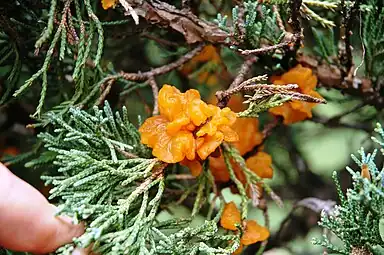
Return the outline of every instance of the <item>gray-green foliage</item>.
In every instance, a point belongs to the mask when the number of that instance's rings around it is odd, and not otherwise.
[[[260,43],[262,38],[266,39],[273,44],[277,43],[282,39],[283,35],[283,31],[281,31],[277,25],[276,16],[276,12],[272,12],[271,7],[261,5],[261,13],[259,14],[257,10],[258,3],[248,1],[244,5],[246,11],[245,24],[247,42],[253,47],[260,47]]]
[[[384,60],[384,21],[383,23],[384,15],[384,9],[380,0],[369,0],[369,11],[366,12],[363,18],[363,41],[365,48],[365,61],[366,59],[365,66],[367,75],[371,77],[382,77],[384,73],[384,67],[382,64]]]
[[[318,29],[314,27],[312,27],[313,34],[317,45],[316,45],[314,49],[319,56],[324,59],[328,62],[331,62],[329,57],[336,57],[337,55],[337,50],[334,36],[334,32],[332,28],[325,30]]]
[[[0,66],[8,66],[8,70],[4,76],[6,78],[5,80],[6,90],[2,94],[0,98],[0,105],[4,104],[9,99],[10,95],[16,86],[20,76],[21,66],[21,61],[19,53],[17,47],[16,42],[11,41],[8,35],[4,33],[0,32]]]
[[[61,62],[70,66],[71,74],[73,80],[75,84],[72,97],[58,106],[62,113],[66,112],[70,107],[76,103],[85,104],[91,100],[91,96],[85,96],[92,87],[100,84],[96,83],[105,75],[100,66],[100,62],[103,51],[104,43],[104,34],[101,22],[94,13],[90,0],[69,0],[62,3],[56,0],[52,0],[46,4],[50,7],[47,17],[47,23],[44,30],[35,44],[36,52],[43,51],[41,48],[45,44],[49,45],[47,51],[42,53],[44,56],[44,61],[38,71],[25,81],[23,85],[14,92],[15,97],[27,91],[32,84],[41,82],[41,91],[39,100],[34,117],[44,118],[47,116],[41,116],[44,112],[43,107],[46,102],[49,82],[49,71],[50,66]],[[58,50],[58,61],[55,61],[54,53]],[[55,18],[59,20],[59,24],[55,26],[54,21]],[[11,93],[13,88],[8,87]],[[93,79],[88,78],[93,76]]]
[[[245,33],[245,42],[249,48],[256,48],[260,47],[260,43],[263,38],[272,44],[278,43],[282,38],[284,34],[279,28],[276,20],[277,16],[276,12],[273,12],[270,6],[263,5],[259,5],[258,2],[249,1],[244,3],[245,16],[244,19],[244,27],[242,28],[238,27],[237,25],[239,17],[239,7],[237,6],[232,9],[233,28],[231,29],[235,32],[235,37],[239,37],[241,34],[241,29],[244,29]],[[215,21],[223,30],[228,30],[227,24],[227,17],[220,14],[219,13]],[[259,6],[260,8],[260,12],[256,11]]]
[[[53,185],[50,198],[60,198],[60,213],[72,216],[75,221],[86,221],[86,230],[84,234],[75,240],[75,244],[82,247],[88,247],[92,242],[94,251],[104,254],[231,254],[239,245],[239,236],[232,234],[218,234],[218,228],[217,224],[221,214],[221,208],[213,220],[206,220],[204,224],[197,227],[189,226],[190,219],[176,219],[161,223],[156,220],[165,190],[166,180],[166,173],[164,169],[167,165],[155,158],[149,158],[150,152],[147,147],[141,144],[138,130],[127,120],[127,111],[124,107],[122,113],[113,114],[107,102],[103,110],[94,107],[93,114],[76,108],[70,108],[68,119],[64,119],[61,115],[49,114],[49,118],[55,129],[54,134],[44,133],[39,135],[49,152],[44,154],[31,165],[35,165],[52,162],[58,172],[42,178],[48,183]],[[57,253],[70,254],[74,245],[68,245],[58,249]],[[197,183],[203,183],[203,188],[197,188],[203,192],[206,182],[201,181],[208,175],[202,174]],[[196,204],[200,206],[201,201],[196,200]]]
[[[324,235],[323,240],[314,240],[314,243],[325,247],[330,251],[340,254],[349,254],[353,248],[362,248],[376,254],[382,254],[382,250],[384,246],[384,186],[384,167],[376,164],[374,160],[377,150],[372,153],[365,153],[362,148],[359,152],[360,159],[354,156],[352,158],[360,168],[368,166],[370,174],[370,180],[362,176],[360,170],[356,171],[348,167],[347,170],[352,176],[353,182],[353,186],[347,190],[345,196],[341,190],[341,188],[335,172],[333,176],[336,184],[340,202],[331,214],[322,213],[321,219],[319,225],[329,230],[344,242],[344,247],[338,247],[331,243],[330,236]],[[384,131],[379,123],[375,131],[380,134],[380,139],[374,138],[372,139],[381,146],[382,153],[384,146]]]

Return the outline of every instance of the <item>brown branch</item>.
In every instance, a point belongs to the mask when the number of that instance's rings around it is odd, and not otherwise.
[[[154,77],[150,77],[148,80],[148,82],[151,87],[153,93],[154,103],[153,111],[152,115],[158,115],[159,111],[158,104],[158,95],[159,91],[158,86]]]
[[[70,11],[68,11],[68,21],[66,25],[67,31],[67,37],[70,44],[73,45],[79,42],[79,38],[77,34],[76,30],[73,24],[73,20],[72,15]]]
[[[199,53],[203,49],[204,43],[202,43],[194,49],[186,54],[175,61],[166,65],[141,73],[140,71],[136,73],[129,73],[121,72],[120,74],[107,76],[103,81],[104,81],[100,86],[104,86],[105,83],[110,84],[113,84],[114,81],[121,78],[132,81],[147,81],[151,87],[153,94],[154,100],[154,104],[153,115],[158,114],[158,87],[155,80],[155,76],[164,74],[169,72],[179,67],[191,59]],[[110,85],[108,85],[106,89],[103,92],[98,101],[98,105],[103,101],[109,92],[110,89]]]
[[[257,61],[257,58],[255,57],[248,57],[241,67],[239,72],[237,76],[231,84],[229,88],[230,89],[232,89],[238,86],[245,80],[245,76],[251,71],[251,66],[252,68],[253,63]]]
[[[353,61],[351,41],[352,30],[353,22],[354,22],[356,17],[357,17],[356,13],[360,4],[360,0],[356,0],[351,8],[352,9],[348,12],[346,4],[344,0],[341,0],[342,12],[343,17],[342,24],[342,25],[344,29],[344,33],[342,36],[343,41],[344,39],[345,52],[340,52],[340,62],[345,68],[345,70],[342,70],[343,77],[346,77],[350,72],[353,66]]]
[[[230,97],[233,93],[234,89],[240,91],[239,85],[244,81],[246,76],[251,70],[252,64],[258,60],[255,56],[249,56],[242,65],[238,74],[227,90],[223,91],[217,91],[215,95],[217,96],[218,102],[217,104],[220,108],[224,108],[228,104]]]
[[[300,16],[300,9],[302,2],[302,0],[292,0],[290,1],[291,3],[290,7],[291,9],[290,18],[288,22],[290,23],[295,33],[301,33],[301,26],[299,18]]]
[[[200,45],[185,55],[181,57],[177,60],[169,64],[153,69],[150,71],[134,73],[128,73],[122,72],[120,73],[120,77],[126,79],[126,80],[137,81],[144,81],[149,79],[152,77],[163,74],[167,73],[177,68],[185,63],[191,59],[201,51],[204,45],[205,44],[200,44]]]
[[[372,82],[370,79],[359,77],[351,77],[343,78],[342,67],[334,65],[330,65],[325,63],[319,63],[314,57],[306,56],[302,56],[298,58],[298,62],[305,66],[310,67],[316,75],[319,81],[319,85],[328,88],[333,88],[341,91],[346,94],[356,97],[360,99],[367,105],[371,105],[380,110],[384,108],[384,98],[379,91],[375,90],[372,86]]]
[[[276,20],[277,24],[280,29],[280,30],[285,31],[285,27],[281,17],[280,14],[279,9],[277,5],[273,5],[272,7],[272,11],[274,12],[276,16]]]
[[[286,49],[295,50],[295,48],[296,43],[301,41],[302,37],[300,33],[293,34],[291,33],[285,33],[285,35],[281,43],[269,46],[265,46],[257,49],[247,50],[243,50],[239,49],[238,51],[243,55],[253,55],[262,54],[282,48],[282,49]],[[293,49],[289,49],[293,46],[294,47]]]
[[[153,180],[159,178],[163,178],[164,176],[164,170],[168,165],[168,163],[162,162],[159,163],[161,164],[154,168],[154,169],[150,178],[152,179],[150,180]]]
[[[300,18],[300,9],[302,4],[302,0],[290,0],[291,4],[290,6],[291,10],[290,17],[288,23],[290,23],[293,29],[294,34],[299,35],[300,35],[297,40],[294,41],[294,48],[296,52],[300,47],[301,45],[302,34],[302,30],[300,21],[299,16]]]
[[[167,3],[159,1],[148,1],[126,0],[134,8],[138,15],[146,19],[149,23],[158,25],[164,27],[170,27],[174,30],[180,32],[184,37],[188,44],[192,44],[198,42],[225,43],[229,40],[234,41],[230,34],[220,29],[216,24],[200,19],[190,11],[184,9],[180,10]]]
[[[115,80],[113,79],[112,79],[108,81],[107,84],[104,89],[102,93],[98,99],[96,105],[100,106],[102,104],[109,93],[113,84]]]
[[[263,139],[264,140],[269,136],[271,135],[273,129],[277,127],[277,126],[282,123],[279,120],[279,118],[274,118],[274,120],[269,123],[267,123],[264,127],[262,131]]]
[[[244,40],[246,36],[245,22],[244,18],[245,14],[245,9],[244,5],[242,1],[236,1],[238,5],[238,16],[237,20],[234,25],[237,29],[239,32],[240,33],[236,36],[237,38],[238,43],[242,43]]]
[[[256,49],[248,50],[243,50],[239,49],[238,51],[243,55],[249,55],[253,54],[254,55],[267,53],[267,52],[276,50],[277,49],[286,47],[292,42],[283,42],[275,45],[269,46],[268,46]]]
[[[167,166],[169,164],[162,162],[158,162],[161,164],[157,166],[155,166],[152,170],[152,174],[146,179],[131,193],[130,197],[134,197],[139,195],[148,189],[148,186],[156,179],[163,178],[164,176],[164,170]]]

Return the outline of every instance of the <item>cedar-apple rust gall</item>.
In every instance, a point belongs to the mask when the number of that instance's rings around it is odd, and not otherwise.
[[[236,121],[236,113],[227,107],[222,109],[212,104],[208,104],[201,100],[198,90],[191,89],[183,93],[173,86],[165,85],[159,90],[158,102],[160,115],[148,118],[139,129],[141,136],[141,142],[147,145],[153,149],[152,154],[159,159],[167,163],[175,163],[180,162],[190,168],[193,175],[198,175],[201,171],[201,166],[200,161],[205,159],[219,147],[222,142],[235,142],[239,139],[238,135],[231,127]]]

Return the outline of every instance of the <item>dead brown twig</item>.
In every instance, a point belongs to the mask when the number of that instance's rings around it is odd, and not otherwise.
[[[327,103],[324,99],[317,98],[309,95],[293,91],[291,90],[299,88],[297,84],[288,84],[284,86],[277,85],[263,84],[256,84],[242,87],[242,91],[254,91],[254,95],[249,97],[249,99],[243,103],[248,103],[254,101],[267,97],[279,94],[282,97],[288,97],[292,100],[304,101],[311,103]]]
[[[155,36],[148,33],[144,33],[140,36],[142,36],[149,39],[154,41],[164,46],[168,46],[179,47],[180,45],[178,43],[163,39]]]
[[[177,60],[173,62],[163,66],[141,73],[142,72],[133,73],[129,73],[121,72],[119,76],[124,79],[134,81],[144,81],[156,76],[167,73],[179,67],[191,59],[201,51],[204,45],[205,44],[201,44],[188,53],[181,57]]]
[[[267,75],[261,75],[247,80],[231,88],[231,87],[224,91],[220,91],[216,92],[216,96],[219,100],[219,103],[227,103],[230,97],[234,94],[241,92],[254,92],[253,96],[245,96],[249,98],[243,103],[249,103],[253,102],[276,95],[278,95],[281,97],[286,97],[291,99],[289,100],[295,100],[308,102],[313,103],[327,103],[324,99],[317,98],[309,95],[300,93],[293,90],[298,88],[298,84],[288,84],[284,86],[271,84],[259,83],[267,80]]]
[[[244,40],[246,36],[245,23],[244,17],[245,15],[245,8],[243,2],[244,1],[235,1],[237,2],[238,10],[238,16],[236,21],[234,25],[237,29],[238,32],[239,30],[239,33],[236,39],[239,41],[236,43],[242,43]]]
[[[346,68],[342,70],[343,77],[346,77],[350,72],[353,67],[352,47],[351,44],[352,27],[354,22],[357,17],[357,15],[356,14],[360,5],[361,0],[356,0],[350,10],[348,12],[348,8],[344,0],[341,0],[342,14],[343,16],[342,25],[344,32],[343,36],[342,34],[342,38],[344,41],[344,45],[345,49],[340,51],[339,57],[340,59],[340,63]]]
[[[332,88],[340,90],[344,93],[361,99],[365,104],[374,106],[375,108],[380,110],[384,108],[384,98],[381,94],[379,90],[375,90],[372,85],[372,81],[370,79],[361,77],[348,77],[344,78],[342,72],[341,67],[334,65],[330,65],[326,63],[319,63],[314,57],[306,56],[299,56],[298,61],[303,65],[311,68],[316,75],[319,81],[319,85],[328,88]]]
[[[184,37],[188,44],[192,44],[197,42],[226,43],[227,39],[231,40],[231,35],[221,29],[213,23],[200,19],[187,9],[180,10],[167,3],[159,1],[142,1],[128,0],[127,2],[133,7],[139,16],[141,16],[150,23],[165,27],[170,27],[174,30],[180,32]]]
[[[272,11],[275,13],[276,17],[277,24],[280,29],[280,30],[285,31],[285,27],[281,17],[280,14],[279,9],[277,5],[273,5],[272,7]]]
[[[153,115],[157,115],[159,113],[158,102],[158,95],[159,91],[158,86],[154,77],[150,77],[148,80],[148,82],[151,87],[153,93],[154,103],[153,111]]]
[[[103,89],[103,91],[97,101],[96,105],[100,106],[102,104],[109,93],[114,82],[114,80],[109,80],[106,84],[106,86],[102,85],[106,88]]]
[[[254,55],[266,53],[266,52],[273,51],[277,49],[286,47],[292,42],[281,42],[283,43],[275,44],[277,45],[268,46],[256,49],[248,50],[243,50],[239,49],[238,51],[243,55],[249,55],[253,54]]]
[[[204,45],[205,44],[201,44],[177,60],[173,62],[163,66],[141,73],[142,72],[132,73],[128,73],[122,72],[117,75],[111,75],[105,78],[104,83],[100,85],[102,86],[106,83],[108,84],[106,88],[103,92],[98,101],[98,104],[101,104],[109,92],[110,88],[109,84],[113,84],[114,81],[121,78],[132,81],[147,81],[151,88],[153,93],[154,101],[154,105],[153,114],[158,114],[158,105],[157,101],[158,97],[158,90],[159,92],[158,86],[155,80],[155,77],[169,72],[179,67],[191,59],[201,51]]]
[[[291,6],[290,4],[291,12],[291,13],[289,21],[288,21],[291,25],[295,34],[302,34],[302,29],[299,17],[300,17],[300,8],[302,4],[302,0],[291,0]],[[296,40],[295,43],[295,48],[298,50],[301,44],[301,40]]]
[[[235,92],[232,91],[238,91],[234,93],[236,93],[240,91],[239,85],[244,81],[246,76],[250,72],[252,64],[258,60],[255,56],[251,56],[246,59],[242,65],[238,74],[227,90],[223,91],[217,91],[215,95],[217,96],[218,101],[217,105],[221,108],[223,108],[227,105],[231,95]]]
[[[283,48],[289,49],[293,47],[296,43],[301,41],[301,34],[297,33],[298,34],[286,33],[284,38],[282,42],[274,45],[261,47],[262,48],[247,50],[243,50],[239,49],[238,51],[243,55],[253,55],[264,54],[268,52],[277,50],[278,49],[285,49]],[[294,50],[294,46],[293,49],[291,50]]]
[[[261,199],[259,204],[258,207],[261,211],[262,209],[264,220],[264,224],[267,229],[270,229],[270,222],[268,210],[268,206],[267,202],[264,198],[262,199]],[[268,239],[267,239],[262,242],[258,251],[256,254],[262,254],[262,253],[266,247],[268,243]]]

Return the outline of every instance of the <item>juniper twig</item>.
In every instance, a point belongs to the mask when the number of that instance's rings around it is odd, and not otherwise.
[[[238,74],[227,90],[223,91],[217,91],[216,94],[215,94],[218,100],[217,106],[221,108],[223,108],[227,105],[231,95],[233,94],[234,89],[241,91],[237,87],[244,81],[246,76],[250,71],[253,64],[253,63],[257,61],[257,58],[254,56],[249,56],[251,57],[247,57],[247,58],[242,65]]]
[[[276,17],[276,21],[278,26],[280,30],[285,32],[286,31],[285,28],[284,24],[280,15],[279,9],[277,5],[273,5],[272,7],[272,11],[275,13]]]
[[[109,93],[113,84],[115,80],[112,79],[107,82],[105,87],[103,91],[97,101],[96,105],[100,106],[102,104]]]
[[[262,210],[263,214],[265,227],[268,229],[270,229],[270,221],[268,211],[268,205],[265,199],[261,199],[260,204],[259,202],[258,208]],[[262,255],[268,243],[268,239],[265,239],[261,244],[259,249],[256,254],[257,255]]]
[[[158,86],[154,77],[150,77],[148,80],[149,85],[150,85],[152,90],[154,103],[153,112],[153,113],[151,114],[156,115],[159,113],[158,102],[158,96],[159,90]]]
[[[178,60],[160,67],[144,72],[130,73],[120,72],[119,74],[109,75],[102,79],[79,105],[80,108],[87,103],[100,89],[100,87],[107,82],[111,80],[124,79],[137,82],[143,81],[147,81],[153,77],[167,73],[179,67],[191,59],[200,52],[205,44],[203,43],[194,49],[178,59]]]
[[[179,67],[191,59],[201,51],[204,45],[203,43],[202,43],[194,49],[183,56],[181,57],[177,60],[169,64],[153,69],[150,71],[134,73],[128,73],[122,72],[120,73],[120,77],[127,80],[136,81],[144,81],[156,76],[164,74],[169,72]]]
[[[286,47],[292,42],[283,42],[275,45],[270,46],[266,46],[261,48],[249,50],[243,50],[239,49],[238,51],[243,55],[249,55],[253,54],[254,55],[261,54],[276,50],[277,49]]]
[[[302,0],[290,0],[290,7],[291,9],[290,18],[288,22],[290,23],[293,29],[294,34],[302,34],[302,30],[300,20],[300,9],[302,4]],[[295,42],[295,50],[297,50],[300,48],[301,42],[301,35]]]

